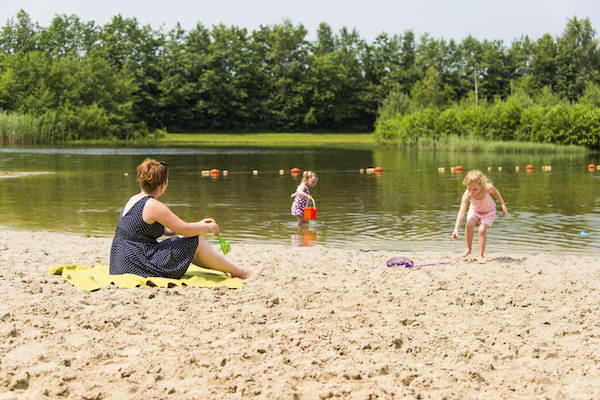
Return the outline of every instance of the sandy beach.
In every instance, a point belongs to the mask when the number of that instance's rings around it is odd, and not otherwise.
[[[253,266],[264,265],[264,275],[244,284],[244,289],[169,288],[143,287],[123,290],[112,286],[93,292],[77,291],[59,276],[47,275],[48,265],[73,263],[87,265],[108,264],[111,239],[3,228],[0,237],[0,335],[0,399],[324,399],[331,398],[354,399],[585,399],[600,398],[600,261],[597,257],[541,255],[486,254],[489,263],[479,266],[473,256],[460,263],[411,269],[386,267],[386,260],[393,256],[409,256],[417,263],[454,260],[458,253],[412,253],[372,252],[315,246],[247,245],[232,243],[231,259]]]

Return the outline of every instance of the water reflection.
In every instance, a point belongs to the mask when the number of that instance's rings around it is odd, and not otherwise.
[[[302,225],[297,225],[297,229],[295,233],[291,235],[291,241],[292,245],[297,246],[311,246],[317,243],[317,232],[309,230],[308,224],[300,224]]]

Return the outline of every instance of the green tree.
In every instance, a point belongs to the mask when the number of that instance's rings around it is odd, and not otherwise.
[[[480,90],[481,96],[491,100],[497,97],[505,99],[510,93],[510,80],[512,76],[510,70],[508,53],[504,47],[501,41],[489,41],[485,40],[482,44],[481,65],[482,70]]]
[[[210,122],[202,101],[202,90],[199,83],[202,76],[208,68],[210,33],[203,25],[197,24],[193,29],[186,33],[179,23],[169,31],[165,40],[163,55],[159,61],[160,76],[161,78],[157,85],[159,94],[158,96],[157,117],[163,127],[171,131],[178,130],[206,129]]]
[[[211,41],[208,47],[208,55],[206,69],[200,77],[199,84],[202,95],[201,101],[198,105],[203,113],[207,115],[212,123],[209,129],[220,130],[237,130],[248,127],[247,120],[251,115],[250,111],[246,106],[252,84],[251,73],[249,68],[251,52],[249,47],[246,29],[234,27],[227,27],[221,24],[213,27],[211,31]]]
[[[508,50],[506,61],[507,78],[509,79],[510,95],[514,97],[516,82],[528,74],[528,69],[531,63],[532,57],[532,51],[533,45],[527,36],[526,36],[512,42],[511,46]]]
[[[581,19],[574,17],[568,21],[567,26],[562,36],[558,38],[557,44],[556,61],[556,91],[562,96],[572,101],[576,101],[582,94],[588,82],[599,83],[600,74],[598,67],[600,64],[600,52],[598,48],[598,42],[595,38],[596,33],[591,24],[589,18]]]
[[[533,54],[530,68],[533,81],[537,88],[548,86],[552,88],[557,88],[557,47],[555,41],[549,34],[546,34],[540,38],[532,48]]]
[[[482,78],[483,67],[482,63],[483,55],[483,51],[481,43],[473,37],[469,35],[460,43],[458,50],[461,55],[461,61],[460,68],[462,72],[460,84],[461,88],[461,92],[466,93],[470,91],[474,94],[475,105],[479,105],[479,88]]]
[[[16,14],[16,21],[12,18],[8,20],[6,25],[2,29],[0,33],[0,52],[7,54],[13,54],[21,52],[27,52],[35,50],[37,46],[37,36],[39,29],[38,24],[34,24],[31,20],[30,16],[22,9]]]
[[[85,57],[98,41],[99,28],[92,22],[83,22],[75,15],[68,16],[63,14],[54,17],[49,27],[41,29],[38,35],[38,48],[42,51],[54,56],[61,57],[72,56]]]
[[[308,57],[308,62],[310,67],[307,71],[307,77],[310,90],[310,96],[308,100],[310,107],[304,117],[303,122],[307,127],[326,126],[332,127],[332,120],[337,120],[336,111],[336,105],[346,75],[343,68],[338,65],[338,54],[336,54],[336,40],[329,25],[321,23],[317,32],[317,41],[311,48],[311,53]]]
[[[401,38],[397,35],[390,36],[385,33],[381,33],[371,44],[364,43],[360,57],[363,69],[364,79],[362,98],[365,109],[370,115],[376,115],[378,107],[391,91],[399,87],[401,83],[401,75],[399,71],[401,70]]]
[[[108,23],[103,26],[98,34],[98,39],[94,44],[92,51],[99,56],[104,58],[118,69],[123,70],[134,77],[135,90],[132,99],[136,117],[140,120],[146,121],[151,128],[162,128],[163,124],[156,112],[158,106],[157,102],[160,97],[159,84],[162,79],[161,72],[159,67],[165,40],[165,35],[161,32],[155,31],[148,25],[141,26],[135,18],[124,18],[118,14]]]
[[[412,99],[423,108],[429,107],[430,106],[436,108],[441,107],[445,101],[443,92],[441,88],[441,80],[439,74],[434,66],[429,66],[423,79],[413,86],[411,94]]]
[[[399,88],[405,93],[409,93],[412,87],[417,81],[419,78],[419,71],[416,62],[417,58],[417,54],[415,40],[415,36],[412,30],[409,30],[404,32],[401,39],[401,51],[398,70],[395,77],[398,81]]]
[[[589,81],[585,89],[583,94],[579,100],[583,104],[596,107],[600,107],[600,85],[590,82]]]
[[[302,24],[295,26],[287,19],[282,24],[274,26],[270,29],[266,38],[265,69],[272,82],[272,92],[265,102],[267,117],[271,122],[269,128],[273,129],[287,131],[298,129],[302,126],[308,108],[305,102],[305,98],[308,94],[310,89],[306,80],[308,49],[308,43],[306,39],[307,31]]]

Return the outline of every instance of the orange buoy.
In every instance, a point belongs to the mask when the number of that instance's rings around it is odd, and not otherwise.
[[[596,165],[592,163],[593,164],[589,164],[588,166],[588,170],[592,171],[595,170],[596,166]]]
[[[211,175],[217,175],[221,172],[217,169],[211,169],[210,172]]]
[[[383,171],[382,167],[375,167],[374,170],[376,172],[381,172]]]
[[[533,165],[530,164],[526,166],[526,170],[532,170],[533,169]]]
[[[460,172],[459,173],[462,171],[463,167],[459,165],[454,168],[456,172]]]
[[[293,168],[290,170],[292,174],[298,174],[300,171],[300,169],[298,168]]]

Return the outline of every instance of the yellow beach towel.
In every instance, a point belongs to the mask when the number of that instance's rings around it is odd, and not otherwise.
[[[98,265],[92,268],[87,266],[72,264],[68,265],[57,265],[49,267],[49,274],[54,275],[60,275],[64,278],[77,289],[92,291],[102,288],[110,284],[114,284],[121,288],[131,288],[139,286],[157,286],[166,288],[170,287],[179,286],[213,287],[222,286],[230,288],[242,288],[242,283],[240,278],[229,278],[224,273],[191,265],[182,278],[176,279],[157,277],[148,277],[146,278],[132,274],[109,275],[109,265]]]

